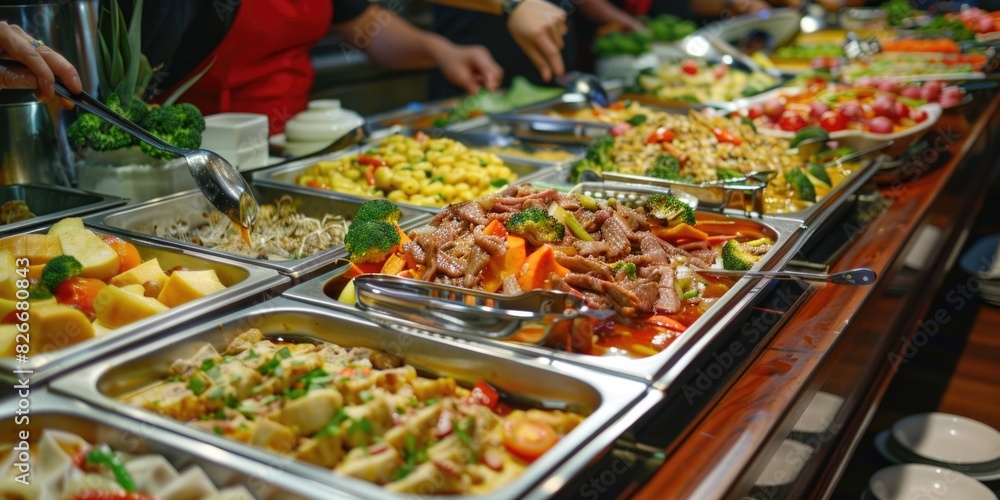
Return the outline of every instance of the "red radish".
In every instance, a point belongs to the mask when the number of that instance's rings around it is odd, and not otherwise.
[[[912,85],[905,87],[900,91],[900,95],[907,98],[912,99],[921,99],[921,92],[920,88],[916,86]]]
[[[797,131],[807,125],[806,119],[801,115],[792,111],[785,111],[781,116],[778,124],[781,129],[787,131]]]
[[[850,119],[858,119],[862,117],[862,109],[859,103],[855,101],[849,101],[838,105],[838,111],[845,116]]]
[[[940,97],[942,90],[942,84],[938,81],[931,81],[924,84],[921,88],[921,98],[926,101],[931,102],[936,102]]]
[[[995,24],[993,18],[985,16],[980,18],[976,21],[975,30],[978,33],[989,33],[995,30]]]
[[[772,98],[763,103],[763,111],[770,119],[777,121],[785,110],[785,104],[780,100],[776,98]]]
[[[892,80],[887,79],[880,82],[877,87],[878,90],[885,92],[895,93],[899,87],[899,83]]]
[[[847,117],[840,113],[835,111],[828,111],[823,113],[820,121],[820,125],[829,132],[834,132],[843,130],[847,128],[848,122]]]
[[[815,100],[810,103],[810,116],[814,118],[819,118],[825,113],[830,110],[829,106],[823,102],[819,100]]]
[[[895,101],[893,111],[897,121],[900,119],[908,117],[910,114],[910,107],[903,103],[899,101]]]
[[[962,96],[955,96],[950,94],[948,95],[942,95],[941,99],[939,102],[942,108],[952,108],[957,106],[961,104],[962,100]]]
[[[878,116],[869,121],[867,128],[869,132],[879,134],[887,134],[893,132],[893,124],[891,120],[883,116]]]
[[[897,120],[897,115],[895,111],[895,101],[888,96],[880,95],[874,101],[871,105],[871,107],[875,115],[888,118],[892,120]]]
[[[909,118],[917,123],[921,123],[927,120],[928,116],[925,110],[918,108],[914,108],[910,110]]]

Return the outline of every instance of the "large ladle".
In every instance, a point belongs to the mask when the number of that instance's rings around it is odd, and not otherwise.
[[[241,227],[251,228],[257,216],[259,207],[249,186],[236,169],[219,154],[206,150],[195,150],[176,147],[166,142],[112,110],[92,96],[85,92],[73,94],[57,80],[55,87],[56,94],[72,102],[81,108],[124,130],[136,138],[157,148],[182,157],[186,160],[190,172],[197,186],[213,205]]]

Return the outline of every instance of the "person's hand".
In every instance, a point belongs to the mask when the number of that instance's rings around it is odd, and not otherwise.
[[[497,89],[503,79],[503,70],[495,61],[488,50],[482,46],[458,46],[443,39],[435,40],[431,53],[445,77],[452,83],[461,88],[470,94],[474,94],[484,87],[492,91]]]
[[[730,8],[734,15],[739,15],[758,12],[759,11],[772,9],[772,7],[769,3],[763,0],[733,0],[730,4]]]
[[[0,59],[12,60],[24,64],[7,67],[0,60],[0,89],[36,89],[35,94],[39,101],[45,103],[54,97],[54,84],[57,76],[72,93],[82,92],[82,85],[78,72],[65,58],[24,32],[19,26],[0,21]]]
[[[510,14],[507,25],[510,34],[538,69],[543,81],[549,81],[554,77],[564,74],[564,64],[561,51],[564,45],[563,37],[567,34],[566,11],[544,0],[523,0]]]

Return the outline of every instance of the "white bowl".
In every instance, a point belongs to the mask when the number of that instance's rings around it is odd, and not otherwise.
[[[920,456],[939,462],[957,464],[977,464],[1000,459],[1000,432],[985,424],[965,417],[941,413],[925,413],[906,417],[893,424],[891,435],[902,446]]]
[[[983,484],[959,472],[946,468],[917,464],[906,464],[888,467],[877,472],[869,479],[869,489],[878,500],[955,499],[960,500],[996,500],[996,496]]]
[[[941,106],[936,103],[929,103],[918,107],[927,113],[927,119],[904,131],[888,134],[878,134],[852,129],[833,132],[829,134],[832,140],[851,139],[851,146],[857,149],[863,149],[894,140],[894,144],[881,153],[891,156],[899,156],[920,139],[926,131],[936,123],[943,113]],[[755,104],[762,104],[769,100],[783,95],[792,96],[804,91],[802,87],[788,87],[775,89],[749,98],[740,99],[735,102],[739,109],[744,110]],[[797,133],[766,127],[758,127],[760,134],[792,140]]]
[[[627,82],[633,82],[640,71],[644,69],[657,67],[659,64],[659,58],[652,52],[648,52],[638,56],[624,55],[619,55],[602,57],[597,60],[595,64],[595,72],[600,79],[605,80],[621,79]]]
[[[201,148],[213,151],[223,150],[228,151],[246,149],[256,149],[262,147],[266,150],[268,140],[269,124],[267,115],[248,113],[221,113],[205,116],[206,129],[202,135],[202,143]]]

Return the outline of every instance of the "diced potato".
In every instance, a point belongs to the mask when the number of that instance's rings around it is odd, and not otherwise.
[[[73,217],[69,217],[61,220],[54,224],[48,231],[48,235],[57,236],[78,229],[85,229],[81,218]]]
[[[0,298],[0,321],[16,309],[17,300],[13,300],[2,298]],[[31,300],[29,309],[50,304],[56,304],[57,302],[55,298],[47,298],[49,299],[37,300]]]
[[[149,281],[156,281],[162,288],[169,279],[161,267],[156,257],[139,265],[112,278],[109,283],[114,286],[123,287],[136,284],[142,285]]]
[[[145,294],[145,288],[140,284],[133,284],[120,287],[123,291],[134,294],[142,296],[146,295]]]
[[[0,357],[13,357],[16,353],[15,348],[17,344],[17,339],[16,337],[19,332],[16,325],[12,324],[0,324]]]
[[[28,258],[30,265],[45,264],[53,258],[63,253],[61,243],[59,237],[42,234],[22,234],[5,238],[0,241],[0,250],[8,250],[16,258]]]
[[[12,253],[7,249],[0,249],[0,299],[14,299],[17,290],[16,281],[20,277],[16,272],[15,259]]]
[[[157,300],[170,307],[174,307],[225,289],[225,285],[221,282],[213,269],[203,271],[176,271],[170,276],[159,295]]]
[[[107,286],[99,292],[94,301],[94,308],[98,321],[108,328],[117,328],[168,310],[169,308],[155,299],[134,294],[114,286]]]
[[[73,256],[83,265],[83,277],[106,280],[116,275],[119,267],[119,256],[112,248],[93,232],[87,229],[75,229],[63,233],[58,236],[64,254]]]
[[[85,314],[76,308],[60,304],[48,304],[44,305],[34,305],[30,310],[29,326],[31,351],[34,355],[63,349],[72,345],[94,337],[94,331],[90,321]]]

